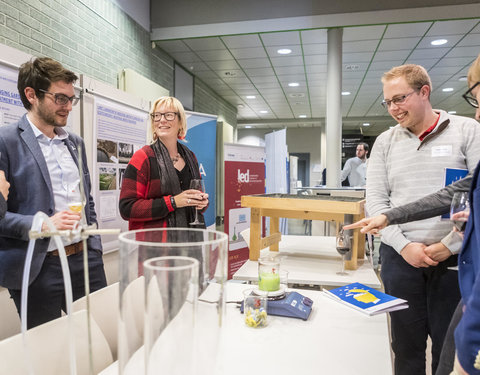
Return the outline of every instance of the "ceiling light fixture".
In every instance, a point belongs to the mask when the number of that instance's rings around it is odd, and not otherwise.
[[[467,81],[467,76],[460,76],[458,80],[463,82],[466,81]]]
[[[269,112],[266,110],[260,110],[262,111],[258,111],[263,114],[265,114]]]
[[[458,112],[454,111],[448,111],[449,114],[455,114]]]
[[[252,128],[252,126],[250,125],[245,125],[246,130],[247,129]]]
[[[287,48],[281,48],[283,49],[279,49],[278,48],[277,53],[283,55],[289,54],[293,51],[291,49]]]
[[[431,43],[431,45],[436,46],[438,46],[446,44],[449,41],[445,39],[436,39],[438,40],[433,40]]]
[[[351,95],[351,92],[347,91],[342,91],[341,94],[342,96],[346,96]]]
[[[291,93],[290,92],[289,97],[294,98],[301,98],[305,97],[305,94],[303,93]]]
[[[239,109],[243,109],[244,107],[244,105],[242,104],[238,104],[237,107]]]
[[[305,118],[308,116],[304,114],[302,114],[297,117],[301,118]]]
[[[443,88],[442,91],[445,92],[451,92],[455,90],[452,88]]]
[[[297,82],[292,82],[288,83],[288,86],[291,87],[298,87],[299,85],[299,83]]]
[[[246,98],[249,99],[254,99],[257,97],[254,95],[247,95]]]
[[[361,125],[366,126],[370,126],[370,123],[364,123]]]

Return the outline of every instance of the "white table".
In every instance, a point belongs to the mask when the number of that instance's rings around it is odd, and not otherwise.
[[[373,374],[392,375],[392,369],[387,318],[385,314],[369,316],[352,309],[325,296],[320,291],[302,290],[298,291],[313,300],[313,311],[307,321],[291,318],[271,316],[268,327],[256,329],[246,326],[238,308],[233,304],[228,304],[225,324],[215,367],[203,372],[202,367],[197,368],[202,375],[243,375],[247,373],[285,375],[297,374],[308,375],[328,374],[345,375],[369,375]],[[227,297],[229,301],[241,300],[243,290],[250,287],[245,284],[227,283]],[[99,374],[104,375],[114,375],[118,373],[117,366],[113,364]],[[177,348],[178,357],[171,358],[175,361],[181,360],[182,349]],[[138,360],[142,359],[144,355],[138,355]],[[203,304],[211,308],[215,306]],[[174,339],[171,344],[175,346]]]
[[[341,269],[341,257],[335,249],[335,237],[319,236],[309,236],[283,235],[279,245],[279,255],[281,258],[281,269],[289,271],[288,280],[289,284],[302,284],[328,287],[345,285],[354,282],[359,282],[363,284],[377,289],[381,288],[381,283],[367,258],[358,261],[358,270],[348,270],[348,276],[337,275],[336,272]],[[247,260],[247,262],[233,275],[233,279],[254,282],[258,281],[258,261]]]

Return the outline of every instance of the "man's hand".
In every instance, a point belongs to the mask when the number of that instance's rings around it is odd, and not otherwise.
[[[440,262],[444,261],[452,255],[451,251],[443,244],[443,243],[439,242],[428,246],[424,249],[426,255],[435,261]]]
[[[425,253],[426,245],[421,243],[411,242],[403,248],[400,253],[404,260],[411,265],[416,268],[433,266],[437,266],[438,262],[432,259]]]
[[[61,211],[50,217],[50,219],[58,231],[59,230],[67,230],[74,229],[76,225],[81,219],[81,214],[70,211]],[[44,222],[42,226],[42,231],[49,231],[48,225]]]
[[[378,234],[380,230],[384,228],[388,225],[388,221],[386,215],[380,214],[382,215],[374,216],[369,218],[365,218],[352,224],[344,226],[345,230],[358,228],[362,228],[360,233]]]
[[[8,198],[10,183],[6,180],[4,172],[0,170],[0,192],[3,196],[6,201]]]

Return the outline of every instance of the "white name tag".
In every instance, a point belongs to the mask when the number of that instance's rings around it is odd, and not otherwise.
[[[450,156],[452,155],[452,145],[443,145],[439,146],[436,146],[432,147],[431,152],[432,152],[431,156],[433,157]]]

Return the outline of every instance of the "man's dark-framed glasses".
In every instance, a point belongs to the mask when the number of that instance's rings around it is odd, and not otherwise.
[[[64,94],[60,93],[52,93],[42,89],[38,90],[46,94],[53,95],[54,97],[55,104],[60,105],[65,105],[69,102],[71,102],[73,106],[77,104],[80,98],[74,95],[70,97]]]
[[[472,95],[472,90],[476,88],[476,87],[480,85],[480,81],[474,85],[464,94],[462,96],[470,105],[476,108],[479,108],[478,100]]]
[[[162,116],[166,117],[165,118],[165,120],[170,121],[174,120],[177,113],[175,112],[168,112],[164,113],[156,112],[155,113],[151,113],[150,115],[153,121],[156,122],[161,121]]]
[[[384,108],[388,109],[391,105],[392,103],[396,105],[399,105],[404,103],[408,97],[414,93],[415,91],[415,90],[407,94],[395,97],[390,100],[383,100],[381,103]]]

